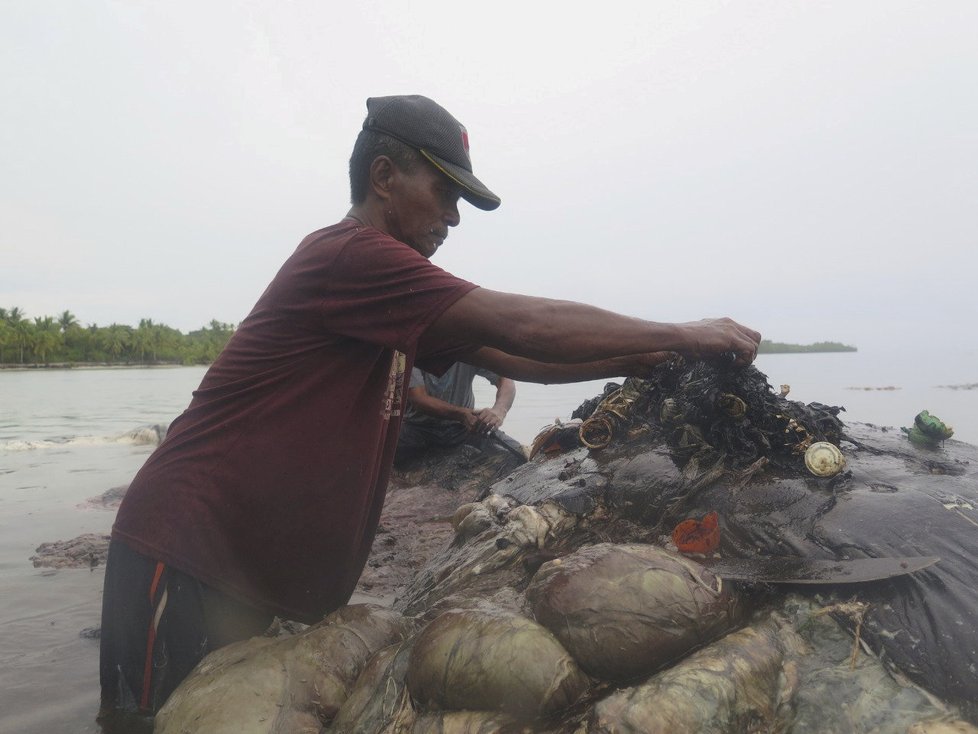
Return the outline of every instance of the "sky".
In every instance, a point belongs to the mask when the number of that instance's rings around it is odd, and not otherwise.
[[[73,312],[82,324],[136,323],[146,317],[188,332],[211,321],[239,323],[304,235],[341,219],[349,208],[347,163],[370,96],[422,93],[438,101],[468,128],[475,174],[504,200],[494,213],[460,204],[462,220],[433,260],[451,272],[491,289],[579,301],[659,322],[730,316],[780,342],[835,340],[860,347],[928,348],[975,342],[978,259],[978,3],[968,0],[841,2],[657,0],[584,4],[498,0],[490,4],[401,0],[239,2],[0,0],[0,307],[20,307],[31,317]]]

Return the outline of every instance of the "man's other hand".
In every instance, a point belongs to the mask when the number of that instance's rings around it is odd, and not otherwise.
[[[482,408],[484,409],[474,410],[473,414],[476,420],[475,427],[469,429],[471,432],[483,435],[490,433],[501,427],[504,421],[505,415],[492,408]]]

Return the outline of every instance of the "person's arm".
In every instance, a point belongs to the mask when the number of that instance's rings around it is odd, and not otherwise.
[[[705,320],[680,324],[659,323],[625,316],[584,304],[498,292],[478,287],[456,301],[426,331],[421,344],[463,340],[478,345],[491,347],[512,356],[525,358],[541,363],[569,364],[596,363],[627,356],[660,352],[676,352],[694,358],[716,356],[726,352],[736,354],[736,364],[745,365],[753,361],[761,334],[726,318]]]
[[[514,380],[500,376],[497,378],[495,402],[493,406],[480,409],[474,411],[477,421],[476,432],[483,433],[490,433],[501,427],[509,410],[512,406],[515,399],[516,390]]]
[[[478,418],[473,410],[457,406],[430,395],[423,386],[409,388],[407,398],[412,407],[422,413],[435,417],[460,423],[464,425],[468,431],[475,432],[478,428]]]
[[[654,367],[677,356],[676,352],[659,352],[632,355],[590,362],[565,364],[541,362],[511,355],[489,347],[483,347],[466,356],[465,361],[519,381],[547,384],[577,382],[600,379],[626,377],[647,377]]]

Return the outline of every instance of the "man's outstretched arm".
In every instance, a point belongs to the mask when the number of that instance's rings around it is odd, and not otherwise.
[[[760,338],[759,333],[728,318],[713,319],[677,324],[653,322],[625,316],[584,304],[511,294],[478,288],[455,301],[425,333],[422,342],[465,341],[542,363],[592,363],[634,355],[662,352],[675,352],[694,358],[717,356],[728,351],[736,356],[736,364],[747,365],[753,361]]]

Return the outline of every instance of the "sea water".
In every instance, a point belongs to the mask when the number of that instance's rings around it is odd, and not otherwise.
[[[0,370],[0,733],[45,734],[52,732],[98,732],[94,719],[98,704],[98,641],[78,633],[99,625],[102,567],[53,571],[33,568],[30,558],[41,543],[109,530],[115,512],[86,506],[87,500],[128,482],[153,449],[151,425],[166,425],[182,411],[206,370],[200,367],[138,369]],[[774,388],[790,384],[790,399],[844,406],[842,419],[898,428],[911,425],[915,414],[925,409],[955,427],[955,438],[978,445],[978,389],[961,389],[978,381],[978,349],[964,347],[938,355],[915,355],[894,351],[817,354],[763,355],[756,362]],[[502,428],[527,445],[542,427],[567,418],[581,402],[601,392],[606,379],[577,384],[544,386],[518,383],[516,402]],[[477,379],[475,387],[478,406],[492,404],[494,389]]]
[[[0,690],[0,733],[99,732],[94,720],[98,705],[98,640],[79,633],[99,625],[102,569],[35,569],[30,560],[40,543],[73,538],[84,533],[107,533],[113,518],[113,511],[86,508],[83,503],[113,487],[127,484],[154,447],[152,424],[166,425],[182,410],[203,373],[203,368],[169,368],[161,369],[46,370],[0,371]]]

